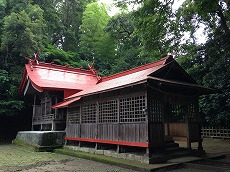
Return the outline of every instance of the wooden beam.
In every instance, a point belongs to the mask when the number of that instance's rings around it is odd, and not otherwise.
[[[148,143],[132,142],[128,142],[116,140],[103,140],[99,139],[83,138],[77,138],[69,137],[65,137],[65,140],[67,140],[81,141],[88,142],[99,143],[112,144],[119,145],[130,146],[141,147],[146,148],[150,145]]]

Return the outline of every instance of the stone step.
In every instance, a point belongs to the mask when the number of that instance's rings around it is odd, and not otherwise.
[[[195,171],[196,169],[210,171],[216,172],[225,171],[227,171],[225,172],[229,171],[230,167],[230,164],[228,163],[219,162],[215,161],[203,160],[204,161],[192,162],[188,163],[184,163],[184,167],[191,168],[193,168]]]
[[[166,143],[164,147],[166,148],[170,148],[179,147],[179,144],[177,143],[172,142],[174,143]]]
[[[157,156],[157,154],[152,157],[152,159],[151,157],[149,161],[154,164],[155,163],[163,163],[171,159],[183,157],[189,156],[190,154],[190,152],[188,151],[183,150],[183,152],[181,149],[180,151],[172,153],[158,154]]]
[[[182,151],[185,149],[178,147],[172,147],[168,148],[165,148],[164,151],[166,153],[170,153],[171,154],[175,152],[175,153],[178,152]]]
[[[203,165],[213,167],[218,167],[218,168],[220,167],[224,169],[230,169],[230,163],[226,162],[218,161],[219,160],[204,159],[204,160],[193,162],[191,162],[191,164],[196,165]]]

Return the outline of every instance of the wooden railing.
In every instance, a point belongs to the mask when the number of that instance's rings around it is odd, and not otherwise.
[[[65,120],[63,115],[59,114],[56,115],[52,114],[46,114],[48,115],[36,116],[33,118],[34,123],[35,122],[52,122],[54,119],[59,120]]]
[[[45,121],[43,122],[52,121],[54,118],[54,114],[49,114],[47,115],[39,116],[35,116],[33,119],[34,122],[40,122]]]
[[[217,127],[203,127],[201,133],[203,138],[217,138],[226,139],[230,139],[230,130],[229,128]]]

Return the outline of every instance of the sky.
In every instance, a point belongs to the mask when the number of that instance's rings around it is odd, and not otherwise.
[[[197,41],[198,44],[201,44],[206,42],[206,36],[208,36],[204,34],[204,30],[205,26],[204,25],[200,25],[200,27],[195,34],[195,37],[198,38]],[[110,11],[109,9],[108,13],[111,17],[112,16],[119,12],[119,8],[116,8],[116,7],[111,4],[113,4],[113,0],[99,0],[99,2],[103,3],[110,7]],[[174,0],[174,5],[173,3],[172,9],[175,11],[180,7],[185,0]],[[185,33],[184,39],[186,40],[189,36],[189,35]],[[130,11],[132,8],[133,7],[130,7]]]
[[[109,12],[107,13],[111,16],[112,16],[116,14],[118,11],[119,13],[119,8],[117,8],[114,6],[112,6],[113,2],[113,0],[99,0],[99,2],[106,4],[109,6],[111,6],[111,8]],[[184,1],[185,0],[174,0],[174,4],[172,8],[175,10],[177,10],[179,7]]]

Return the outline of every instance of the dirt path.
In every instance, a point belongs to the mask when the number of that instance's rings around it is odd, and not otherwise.
[[[115,166],[110,165],[88,160],[58,154],[45,152],[34,152],[25,148],[15,145],[10,144],[6,145],[0,145],[0,172],[16,171],[29,172],[133,172],[135,171]],[[204,139],[203,145],[205,150],[207,154],[218,153],[223,153],[228,155],[225,161],[230,163],[230,140],[208,139]],[[182,146],[185,143],[181,143]],[[197,145],[193,145],[194,147]]]
[[[28,169],[21,170],[24,172],[66,172],[135,172],[132,170],[126,169],[115,166],[110,165],[92,161],[83,159],[71,159],[73,160],[68,160],[64,162],[62,161],[56,162],[52,162],[42,165]]]
[[[17,145],[8,144],[6,145],[0,145],[0,172],[9,172],[9,171],[13,172],[17,171],[28,172],[133,172],[135,171],[119,167],[101,163],[93,161],[82,159],[64,155],[54,153],[46,152],[33,152],[33,151]]]
[[[0,172],[7,172],[11,171],[14,172],[18,171],[25,172],[136,172],[133,170],[127,169],[119,167],[101,163],[93,161],[82,159],[67,159],[69,160],[61,161],[56,161],[44,162],[31,165],[24,166],[10,167],[0,167]]]
[[[75,158],[74,159],[70,159],[62,161],[56,161],[42,162],[35,164],[26,166],[16,167],[7,167],[1,168],[3,172],[10,171],[32,172],[135,172],[135,171],[114,166],[97,162],[92,161],[83,159],[79,159]]]

